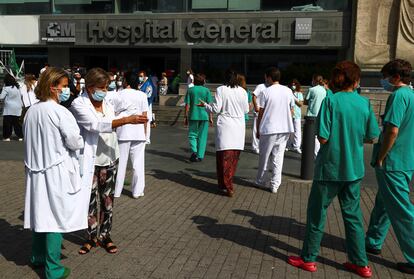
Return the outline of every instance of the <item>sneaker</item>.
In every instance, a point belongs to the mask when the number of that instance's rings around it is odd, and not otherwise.
[[[271,193],[277,193],[278,189],[278,187],[270,187],[270,189],[269,189]]]
[[[414,265],[413,265],[409,263],[404,263],[400,262],[398,263],[397,264],[397,269],[402,272],[405,273],[410,274],[414,274]]]
[[[302,269],[306,271],[312,272],[316,272],[317,270],[316,262],[304,262],[304,261],[301,257],[293,256],[289,256],[287,262],[291,265]]]
[[[381,249],[378,249],[366,246],[365,249],[367,253],[375,255],[380,255],[381,253]]]
[[[192,153],[189,159],[190,162],[197,162],[197,158],[198,160],[196,153]]]
[[[4,139],[3,140],[3,141],[8,142],[12,141],[9,139],[11,138],[6,138]]]
[[[21,141],[19,142],[23,141],[23,138],[19,138],[18,141]]]
[[[372,271],[370,267],[368,266],[359,266],[355,264],[349,263],[351,262],[347,262],[343,264],[344,268],[355,273],[362,277],[366,278],[370,278],[372,275]]]
[[[142,194],[134,195],[133,194],[133,198],[136,199],[137,199],[144,196],[144,193],[140,193]]]

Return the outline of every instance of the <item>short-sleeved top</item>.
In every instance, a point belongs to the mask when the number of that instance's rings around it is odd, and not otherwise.
[[[257,104],[259,104],[261,95],[266,88],[267,88],[265,84],[263,83],[258,85],[257,85],[255,89],[252,94],[256,97]]]
[[[16,116],[20,116],[22,111],[22,106],[23,106],[21,94],[19,89],[15,86],[4,86],[2,90],[0,96],[0,100],[4,100],[3,116],[7,116],[9,115]]]
[[[282,133],[290,133],[294,132],[294,126],[293,126],[291,110],[294,106],[294,100],[291,89],[285,86],[278,84],[274,84],[274,85],[267,87],[262,93],[259,104],[260,108],[264,109],[263,116],[260,123],[260,135],[266,135]]]
[[[414,91],[408,86],[403,86],[392,93],[387,100],[383,122],[384,130],[387,125],[391,125],[397,127],[399,130],[397,137],[393,146],[386,156],[383,167],[388,171],[401,171],[414,170],[414,146],[413,142],[414,134]],[[380,135],[379,145],[381,145],[383,138],[383,134]]]
[[[309,89],[307,96],[306,94],[306,99],[308,102],[308,107],[307,116],[311,116],[315,117],[318,115],[322,102],[327,95],[326,89],[322,86],[320,84]]]
[[[355,92],[337,92],[333,95],[328,97],[323,101],[316,123],[316,132],[318,136],[327,140],[327,143],[322,145],[316,159],[314,175],[314,180],[319,181],[354,181],[363,178],[364,174],[364,154],[363,150],[364,140],[371,140],[378,137],[380,132],[376,118],[368,99],[359,95]]]
[[[299,107],[295,102],[294,109],[293,118],[296,119],[301,119],[301,107]],[[294,97],[299,101],[303,101],[304,100],[303,95],[301,92],[295,92],[297,91],[293,92]]]
[[[326,90],[326,96],[330,96],[334,94],[332,90],[328,88]]]
[[[196,85],[194,86],[189,88],[185,97],[185,104],[189,105],[189,120],[209,120],[209,116],[204,107],[198,107],[197,104],[200,104],[200,100],[201,100],[207,103],[211,103],[212,102],[212,98],[211,93],[209,89],[203,86]]]
[[[246,90],[248,97],[248,103],[250,104],[252,101],[252,94],[250,90],[248,89]],[[247,112],[245,115],[245,120],[247,121],[249,120],[249,116]]]

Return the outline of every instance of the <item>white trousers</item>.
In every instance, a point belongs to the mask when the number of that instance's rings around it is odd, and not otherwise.
[[[151,143],[150,137],[151,131],[151,121],[153,120],[152,117],[153,116],[152,109],[152,104],[148,106],[148,110],[147,115],[148,121],[146,129],[146,141],[147,143]]]
[[[133,196],[138,196],[144,193],[145,183],[145,141],[119,141],[119,150],[120,154],[118,170],[115,187],[115,197],[120,197],[123,189],[126,172],[127,165],[129,154],[131,155],[131,158],[133,170],[133,178],[131,183]]]
[[[257,174],[256,183],[260,185],[265,185],[267,181],[264,181],[266,169],[272,170],[271,180],[270,181],[271,188],[277,190],[281,184],[283,163],[285,150],[290,133],[284,133],[280,134],[262,135],[260,137],[260,147],[258,172]],[[269,168],[268,168],[267,164],[270,164]]]
[[[301,128],[301,119],[293,119],[294,129],[294,133],[291,134],[287,145],[289,149],[290,148],[297,150],[301,148],[302,135]]]
[[[252,144],[252,148],[254,152],[259,153],[259,140],[256,136],[257,130],[257,115],[258,114],[254,113],[253,126]]]
[[[315,137],[315,141],[314,156],[315,160],[316,158],[320,148],[320,143],[316,135]]]

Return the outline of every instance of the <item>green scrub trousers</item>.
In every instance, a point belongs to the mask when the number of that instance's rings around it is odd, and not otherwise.
[[[376,249],[381,249],[387,234],[390,224],[392,225],[396,236],[403,254],[405,258],[409,263],[414,265],[414,205],[411,203],[409,195],[410,191],[409,184],[414,173],[414,171],[387,171],[381,168],[375,168],[378,184],[378,191],[375,202],[374,208],[372,212],[369,227],[367,232],[366,241],[366,246]]]
[[[346,241],[346,245],[348,256],[350,262],[359,266],[366,266],[368,262],[365,250],[363,219],[360,207],[360,180],[350,182],[334,181],[314,181],[312,185],[311,191],[308,202],[307,217],[306,233],[301,255],[302,259],[306,262],[315,262],[319,253],[320,245],[323,236],[327,210],[333,199],[338,196],[345,227]]]
[[[45,270],[46,278],[49,279],[61,278],[64,272],[64,268],[61,262],[61,251],[62,237],[61,233],[42,233],[32,232],[32,255],[31,260],[32,264],[37,265],[45,265]]]
[[[197,154],[197,158],[203,159],[205,155],[206,145],[207,145],[208,133],[209,121],[207,120],[189,120],[189,133],[188,135],[190,147],[192,152]]]

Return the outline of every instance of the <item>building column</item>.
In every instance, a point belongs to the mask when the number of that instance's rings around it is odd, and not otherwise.
[[[187,69],[191,69],[192,67],[192,49],[190,48],[181,48],[180,51],[180,74],[183,79],[185,79]]]
[[[58,67],[69,67],[70,65],[70,49],[66,47],[49,47],[48,50],[48,62],[51,66]]]

